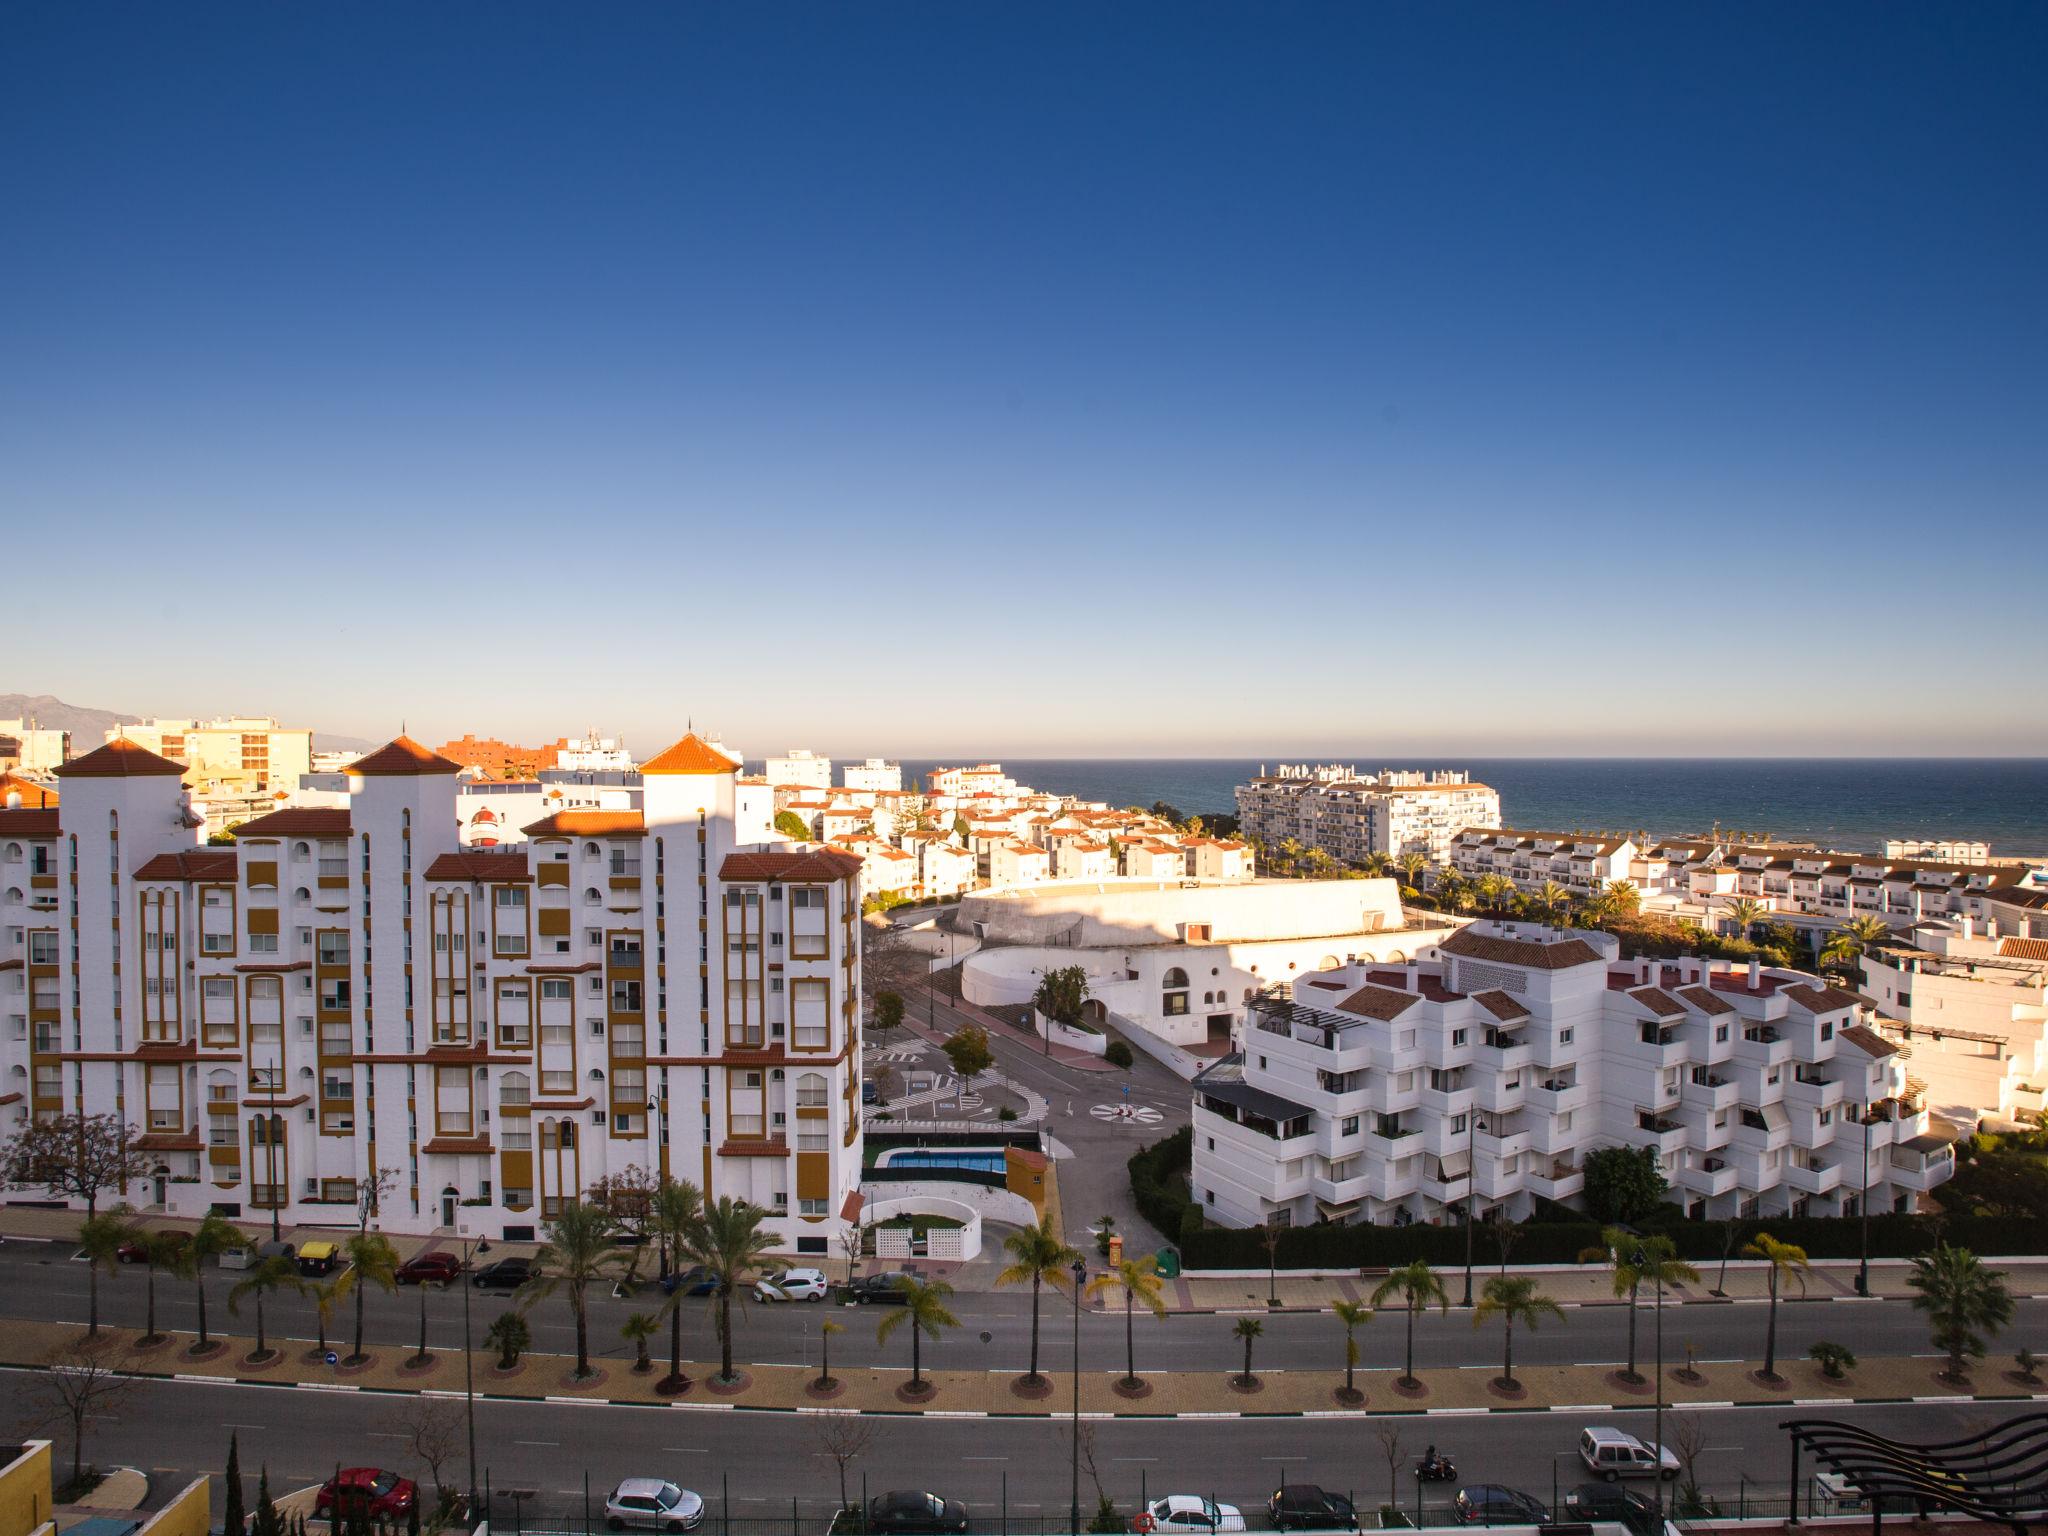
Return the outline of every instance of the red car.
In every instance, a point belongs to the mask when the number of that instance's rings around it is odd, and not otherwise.
[[[145,1263],[149,1255],[144,1240],[139,1238],[120,1244],[116,1250],[116,1259],[123,1264]],[[191,1233],[181,1230],[170,1230],[148,1234],[149,1238],[162,1239],[174,1253],[191,1242]]]
[[[395,1278],[399,1284],[433,1284],[445,1287],[455,1282],[463,1271],[464,1266],[459,1255],[451,1252],[439,1251],[420,1254],[397,1267]]]
[[[323,1484],[316,1497],[316,1512],[324,1517],[334,1511],[338,1486],[343,1514],[365,1502],[369,1517],[403,1519],[417,1506],[417,1483],[382,1469],[359,1467],[340,1470],[337,1477]]]

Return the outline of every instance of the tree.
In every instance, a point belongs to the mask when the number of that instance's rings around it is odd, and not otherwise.
[[[812,839],[812,828],[795,812],[785,809],[777,813],[773,820],[773,828],[781,836],[793,841],[806,842]]]
[[[828,1319],[820,1324],[821,1345],[821,1362],[820,1373],[814,1384],[816,1388],[822,1391],[831,1389],[836,1383],[829,1369],[829,1343],[832,1336],[844,1331],[843,1326]]]
[[[1367,854],[1360,864],[1361,871],[1371,878],[1385,878],[1393,867],[1393,862],[1389,854],[1383,851],[1374,851]]]
[[[397,1167],[386,1166],[373,1169],[369,1176],[358,1180],[356,1196],[359,1232],[367,1232],[371,1220],[380,1214],[382,1203],[397,1187],[401,1172]]]
[[[877,1345],[884,1344],[897,1328],[908,1322],[912,1336],[913,1372],[910,1387],[913,1392],[922,1389],[921,1364],[921,1339],[929,1336],[936,1342],[945,1328],[960,1326],[957,1317],[945,1307],[944,1300],[953,1293],[953,1288],[942,1280],[922,1281],[905,1277],[898,1282],[905,1298],[902,1305],[881,1321],[877,1331]]]
[[[323,1358],[328,1352],[327,1329],[334,1312],[350,1289],[347,1274],[343,1272],[308,1282],[302,1288],[302,1294],[307,1295],[312,1301],[316,1315],[317,1354]]]
[[[650,1223],[660,1248],[660,1257],[664,1275],[679,1271],[702,1216],[702,1193],[690,1181],[667,1179],[656,1192]],[[660,1309],[669,1313],[670,1351],[669,1373],[657,1389],[670,1394],[680,1391],[684,1383],[681,1367],[680,1332],[683,1290],[679,1287],[666,1297]]]
[[[1371,1321],[1373,1314],[1370,1308],[1362,1303],[1339,1299],[1332,1303],[1332,1311],[1344,1329],[1345,1361],[1345,1382],[1343,1394],[1347,1401],[1356,1401],[1359,1396],[1355,1388],[1355,1369],[1360,1357],[1360,1350],[1355,1335],[1357,1328]]]
[[[204,1270],[205,1261],[240,1245],[242,1237],[236,1229],[216,1213],[209,1212],[192,1234],[190,1241],[175,1251],[173,1262],[177,1275],[194,1281],[197,1304],[198,1328],[195,1349],[203,1350],[210,1344]]]
[[[659,1312],[636,1312],[629,1315],[621,1326],[621,1337],[636,1346],[636,1360],[633,1369],[636,1374],[648,1374],[652,1369],[648,1340],[660,1333],[661,1321]]]
[[[1929,1317],[1934,1345],[1948,1354],[1947,1376],[1952,1382],[1963,1379],[1967,1358],[1980,1358],[1987,1349],[1986,1335],[1996,1335],[2012,1322],[2015,1303],[2002,1273],[1985,1268],[1978,1257],[1968,1250],[1944,1244],[1914,1259],[1906,1284],[1915,1293],[1911,1304]]]
[[[1606,904],[1616,917],[1632,917],[1639,911],[1641,900],[1639,891],[1632,881],[1618,880],[1604,887],[1602,893],[1606,900]]]
[[[1570,894],[1562,885],[1553,880],[1546,880],[1532,896],[1532,904],[1549,921],[1556,923],[1570,908]]]
[[[71,1487],[76,1489],[83,1478],[85,1440],[92,1427],[128,1397],[135,1381],[123,1372],[124,1361],[75,1345],[47,1369],[27,1375],[21,1387],[29,1411],[26,1417],[33,1426],[68,1429],[72,1439]]]
[[[838,1474],[839,1505],[842,1510],[852,1510],[847,1487],[848,1467],[870,1448],[876,1432],[876,1421],[855,1413],[826,1413],[813,1416],[813,1428],[823,1454],[834,1462]]]
[[[1841,1380],[1848,1369],[1853,1369],[1857,1363],[1856,1357],[1848,1347],[1838,1343],[1823,1341],[1818,1341],[1809,1346],[1808,1354],[1821,1368],[1824,1377],[1830,1380]]]
[[[176,1274],[178,1249],[183,1245],[168,1232],[148,1232],[140,1235],[145,1271],[146,1303],[146,1331],[139,1342],[146,1345],[156,1344],[167,1336],[157,1330],[156,1283],[159,1270]]]
[[[1766,1351],[1761,1375],[1768,1380],[1778,1380],[1775,1369],[1778,1304],[1782,1282],[1789,1278],[1797,1281],[1803,1294],[1811,1269],[1805,1251],[1796,1245],[1781,1242],[1760,1231],[1742,1250],[1743,1256],[1766,1261],[1769,1265]]]
[[[629,1282],[637,1278],[637,1266],[642,1248],[649,1248],[648,1240],[655,1237],[654,1210],[660,1180],[640,1164],[629,1164],[617,1174],[609,1174],[592,1183],[581,1198],[583,1203],[596,1207],[610,1219],[612,1241],[630,1249],[630,1263],[622,1279]],[[661,1256],[658,1248],[649,1249]]]
[[[1582,1160],[1584,1178],[1583,1193],[1587,1210],[1605,1226],[1634,1224],[1655,1210],[1669,1188],[1653,1147],[1610,1146],[1589,1151]]]
[[[534,1301],[563,1292],[573,1314],[576,1334],[575,1380],[589,1377],[587,1287],[593,1282],[611,1275],[621,1266],[621,1253],[611,1245],[615,1227],[609,1214],[595,1205],[578,1200],[567,1201],[556,1218],[546,1224],[546,1241],[535,1255],[534,1272],[522,1290]]]
[[[1085,1003],[1090,994],[1089,982],[1085,969],[1078,965],[1049,969],[1041,977],[1033,998],[1033,1005],[1040,1013],[1061,1024],[1072,1026],[1080,1024]]]
[[[437,1506],[444,1512],[452,1506],[451,1490],[445,1484],[443,1468],[460,1453],[464,1442],[465,1420],[462,1406],[453,1399],[413,1396],[400,1420],[409,1448],[429,1470],[435,1487]]]
[[[1865,950],[1891,937],[1891,928],[1879,917],[1857,917],[1851,919],[1831,935],[1821,951],[1820,958],[1823,964],[1852,969]]]
[[[354,1347],[347,1363],[359,1363],[367,1359],[363,1347],[365,1294],[374,1285],[388,1292],[395,1292],[398,1255],[383,1233],[360,1231],[346,1240],[345,1247],[351,1265],[343,1276],[355,1297]]]
[[[81,1224],[79,1244],[89,1267],[89,1337],[97,1337],[99,1332],[98,1281],[102,1270],[112,1273],[119,1261],[118,1250],[138,1235],[124,1209],[90,1215]]]
[[[257,1326],[256,1349],[250,1360],[266,1360],[272,1355],[268,1347],[264,1302],[266,1296],[283,1288],[302,1292],[304,1288],[294,1261],[278,1253],[260,1259],[229,1292],[228,1307],[231,1315],[238,1316],[242,1299],[254,1297]]]
[[[40,1187],[60,1198],[84,1203],[88,1216],[96,1214],[101,1199],[110,1193],[118,1195],[145,1174],[145,1165],[134,1144],[139,1132],[116,1115],[71,1113],[26,1121],[0,1152],[0,1181],[18,1188]]]
[[[230,1448],[224,1479],[222,1522],[223,1536],[242,1536],[246,1525],[243,1479],[240,1469],[237,1431],[231,1431]]]
[[[1233,1337],[1242,1341],[1244,1354],[1243,1372],[1239,1378],[1239,1385],[1247,1389],[1254,1387],[1258,1382],[1252,1371],[1252,1359],[1253,1341],[1263,1333],[1263,1324],[1261,1320],[1253,1317],[1239,1317],[1233,1326]]]
[[[1109,1065],[1128,1071],[1135,1063],[1135,1055],[1129,1043],[1122,1039],[1110,1039],[1105,1048],[1104,1059]]]
[[[1384,1308],[1394,1296],[1403,1298],[1406,1312],[1406,1351],[1404,1372],[1399,1384],[1410,1389],[1420,1385],[1414,1373],[1414,1326],[1416,1313],[1432,1304],[1437,1305],[1441,1313],[1447,1314],[1449,1305],[1447,1291],[1425,1260],[1417,1258],[1405,1266],[1392,1270],[1373,1292],[1369,1300],[1373,1308]]]
[[[520,1355],[531,1346],[531,1331],[522,1313],[516,1310],[508,1310],[497,1317],[486,1329],[485,1340],[499,1350],[498,1370],[509,1371],[517,1365]]]
[[[1744,938],[1750,937],[1757,924],[1767,918],[1769,909],[1761,902],[1749,897],[1737,897],[1727,903],[1723,909],[1724,919],[1735,925],[1737,936]]]
[[[1480,1302],[1474,1309],[1473,1320],[1475,1329],[1497,1315],[1504,1323],[1504,1375],[1495,1383],[1508,1392],[1517,1389],[1512,1367],[1512,1341],[1515,1325],[1519,1322],[1529,1331],[1536,1331],[1541,1320],[1547,1316],[1563,1321],[1563,1312],[1554,1300],[1538,1291],[1535,1278],[1528,1276],[1494,1276],[1485,1282]]]
[[[730,1300],[744,1273],[758,1267],[773,1253],[775,1239],[760,1226],[769,1214],[748,1202],[723,1196],[706,1206],[691,1237],[689,1256],[708,1270],[717,1279],[717,1327],[722,1349],[720,1383],[731,1383],[734,1379]]]
[[[1020,1227],[1006,1236],[1002,1248],[1011,1261],[996,1277],[997,1286],[1029,1284],[1031,1288],[1031,1327],[1030,1366],[1024,1381],[1034,1386],[1039,1385],[1040,1305],[1043,1283],[1049,1280],[1057,1286],[1067,1278],[1068,1267],[1080,1258],[1078,1251],[1064,1244],[1053,1216],[1046,1213],[1037,1224]]]
[[[986,1032],[978,1026],[969,1025],[958,1030],[945,1041],[941,1048],[970,1091],[975,1078],[993,1065],[993,1057]]]
[[[1134,1304],[1143,1302],[1156,1318],[1164,1318],[1166,1311],[1162,1296],[1155,1255],[1147,1254],[1137,1258],[1126,1257],[1088,1283],[1086,1294],[1091,1300],[1115,1292],[1122,1294],[1126,1319],[1127,1351],[1127,1372],[1122,1384],[1133,1389],[1141,1383],[1135,1371],[1134,1329]]]
[[[1395,860],[1395,866],[1400,870],[1403,884],[1409,888],[1419,890],[1423,883],[1423,878],[1428,868],[1428,859],[1420,852],[1407,852]]]
[[[284,1536],[284,1525],[271,1493],[267,1472],[267,1463],[260,1467],[256,1506],[252,1526],[253,1536]]]
[[[891,989],[880,993],[876,997],[872,1027],[879,1034],[886,1034],[901,1026],[904,1018],[905,1004],[903,997]]]
[[[1710,1293],[1718,1297],[1725,1297],[1727,1267],[1731,1254],[1740,1247],[1745,1223],[1741,1218],[1730,1216],[1717,1223],[1721,1239],[1722,1250],[1717,1284]]]
[[[1602,1230],[1602,1245],[1581,1255],[1581,1259],[1608,1259],[1611,1264],[1613,1295],[1626,1298],[1628,1310],[1628,1340],[1627,1363],[1621,1379],[1633,1383],[1643,1380],[1637,1368],[1637,1302],[1642,1285],[1669,1286],[1678,1283],[1697,1283],[1700,1277],[1694,1268],[1678,1259],[1675,1244],[1666,1235],[1642,1236],[1615,1226]]]
[[[1382,1418],[1375,1423],[1375,1434],[1380,1443],[1382,1455],[1386,1462],[1389,1475],[1389,1496],[1386,1507],[1393,1509],[1399,1508],[1398,1472],[1405,1459],[1405,1449],[1399,1420],[1395,1418]]]

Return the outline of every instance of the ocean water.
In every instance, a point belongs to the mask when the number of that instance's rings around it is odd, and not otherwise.
[[[1887,837],[1966,838],[1988,841],[1994,854],[2048,854],[2048,759],[1478,759],[1447,756],[1441,759],[1343,759],[1368,774],[1384,768],[1457,768],[1498,789],[1508,825],[1550,830],[1600,829],[1677,836],[1720,828],[1811,841],[1843,850],[1877,851]],[[1234,787],[1283,758],[1267,762],[1233,759],[1003,759],[1006,772],[1035,788],[1123,806],[1166,801],[1190,814],[1234,810]],[[907,783],[939,764],[903,760]]]

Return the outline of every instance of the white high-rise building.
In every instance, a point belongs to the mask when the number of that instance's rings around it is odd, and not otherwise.
[[[779,756],[766,758],[763,776],[771,787],[803,787],[829,791],[832,786],[832,760],[828,757],[821,757],[806,749],[797,748]]]
[[[1271,848],[1288,839],[1354,866],[1377,854],[1396,860],[1415,853],[1436,868],[1448,862],[1454,838],[1466,826],[1496,827],[1501,817],[1498,792],[1459,771],[1387,771],[1371,776],[1341,765],[1284,765],[1237,788],[1235,796],[1241,833]]]
[[[901,764],[878,758],[869,758],[858,764],[844,764],[841,769],[842,787],[850,791],[875,792],[899,792],[903,789]]]

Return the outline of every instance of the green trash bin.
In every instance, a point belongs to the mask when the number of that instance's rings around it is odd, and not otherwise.
[[[1170,1245],[1159,1251],[1155,1256],[1157,1273],[1160,1277],[1170,1279],[1178,1278],[1181,1273],[1181,1261],[1179,1251]]]

